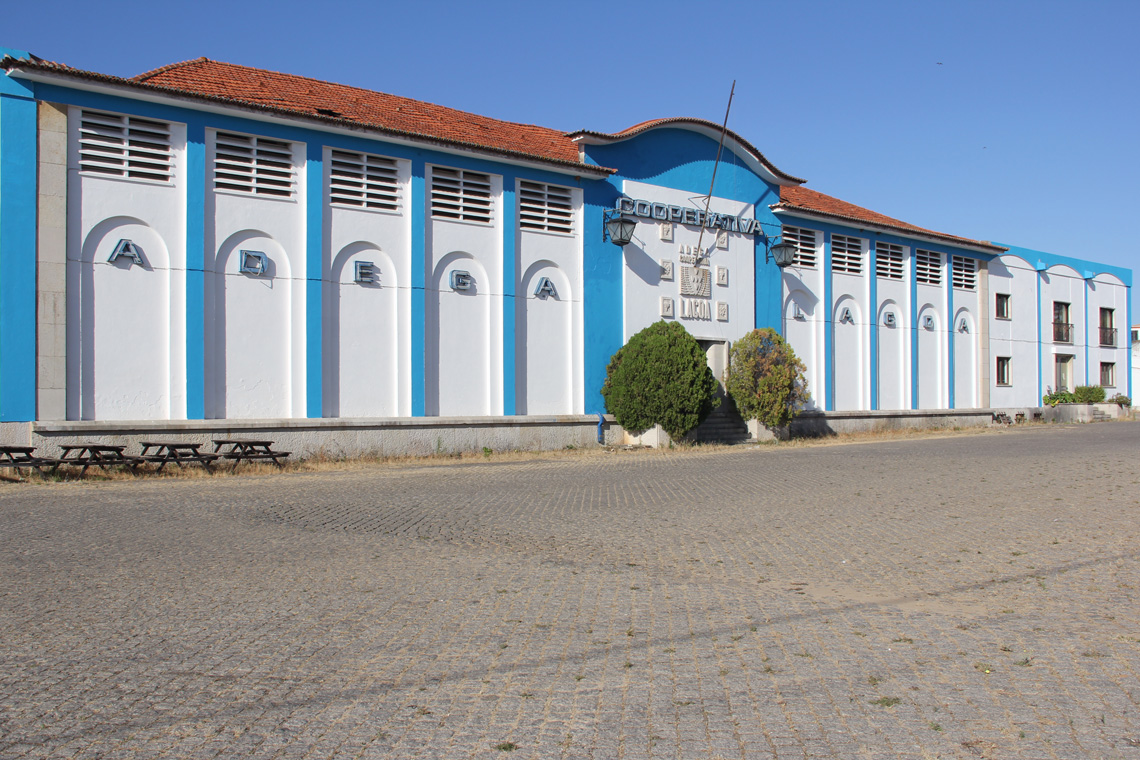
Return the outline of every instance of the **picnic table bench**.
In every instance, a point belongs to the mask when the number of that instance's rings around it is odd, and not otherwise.
[[[30,446],[0,445],[0,467],[11,467],[16,473],[17,478],[21,477],[20,469],[25,468],[39,470],[42,474],[44,467],[54,467],[57,461],[53,458],[35,457],[33,453],[36,447]]]
[[[215,446],[214,455],[222,458],[234,460],[234,471],[242,461],[272,460],[279,468],[283,468],[282,460],[290,457],[290,452],[272,451],[273,441],[265,440],[232,439],[228,440],[216,439],[212,441]]]
[[[203,466],[207,471],[211,471],[211,464],[219,458],[218,454],[200,451],[201,443],[170,441],[139,441],[142,451],[139,458],[144,461],[158,464],[157,471],[161,471],[168,463],[176,463],[180,469],[185,467],[185,463],[197,463]]]
[[[140,457],[125,455],[123,452],[126,447],[121,445],[110,445],[86,443],[61,444],[62,456],[53,462],[52,469],[53,474],[62,465],[82,467],[80,475],[84,475],[90,466],[97,466],[106,471],[108,467],[119,465],[129,466],[133,471],[142,460]]]

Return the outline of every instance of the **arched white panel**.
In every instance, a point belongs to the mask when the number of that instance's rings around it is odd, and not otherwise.
[[[812,396],[807,408],[822,408],[824,399],[823,376],[823,369],[819,360],[818,332],[816,326],[818,319],[817,309],[820,303],[815,296],[803,289],[795,289],[788,294],[784,303],[784,317],[783,326],[785,339],[805,366],[805,373],[808,383],[808,392]]]
[[[930,304],[926,304],[919,310],[918,323],[918,360],[919,374],[917,408],[922,409],[937,409],[946,408],[947,404],[945,390],[947,386],[945,373],[944,350],[945,331],[937,308]]]
[[[392,259],[373,244],[357,242],[344,247],[334,258],[325,307],[326,322],[325,367],[326,414],[342,417],[392,417],[398,415],[398,352],[397,271]],[[356,282],[358,265],[371,274],[372,282]]]
[[[113,217],[94,226],[82,244],[80,261],[67,262],[69,267],[78,267],[80,319],[68,325],[70,348],[79,350],[79,387],[68,387],[68,394],[78,394],[78,404],[68,404],[78,409],[81,419],[122,420],[170,419],[170,399],[170,277],[168,248],[159,234],[145,222],[131,217]],[[110,261],[118,247],[124,252]]]
[[[441,257],[429,284],[425,354],[427,358],[425,406],[428,415],[455,416],[485,416],[491,413],[490,347],[491,340],[490,319],[492,286],[484,268],[467,252],[453,252]],[[467,288],[452,288],[453,273],[468,273]]]
[[[956,313],[952,327],[954,350],[954,376],[955,382],[954,405],[957,410],[978,407],[978,370],[977,366],[978,342],[976,321],[968,309],[959,309]]]
[[[904,310],[892,299],[881,304],[877,320],[878,352],[877,362],[878,384],[878,409],[883,410],[898,410],[906,408],[906,354],[905,343],[908,333],[906,328]]]
[[[859,304],[852,297],[845,297],[837,301],[833,315],[833,370],[835,411],[863,409],[866,352],[864,344],[864,321],[861,315]]]
[[[207,401],[213,416],[224,418],[283,418],[291,416],[291,362],[292,356],[291,287],[288,257],[276,240],[261,231],[246,230],[228,237],[218,249],[213,276],[215,314],[207,348],[207,387],[210,391]],[[242,271],[243,264],[251,266],[255,257],[252,253],[265,256],[265,270],[259,274]]]
[[[552,261],[542,260],[531,265],[522,277],[522,289],[517,295],[523,307],[522,319],[516,321],[517,365],[522,371],[516,382],[516,408],[518,414],[569,414],[573,412],[573,295],[569,279]],[[548,280],[550,287],[536,293]]]

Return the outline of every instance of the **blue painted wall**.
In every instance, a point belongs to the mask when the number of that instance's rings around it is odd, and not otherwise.
[[[0,421],[30,421],[36,417],[36,263],[37,173],[37,108],[32,87],[0,74]],[[0,49],[0,56],[27,57],[23,51]]]

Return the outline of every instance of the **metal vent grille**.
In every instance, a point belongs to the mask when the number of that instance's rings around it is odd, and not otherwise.
[[[573,233],[573,210],[571,189],[557,186],[531,182],[521,182],[519,197],[519,224],[521,228],[569,234]]]
[[[936,286],[941,285],[942,254],[935,252],[918,249],[915,254],[916,282]]]
[[[952,279],[953,287],[966,290],[975,290],[977,278],[977,262],[971,259],[955,255],[952,258]]]
[[[431,194],[431,209],[433,217],[439,218],[488,223],[493,220],[493,205],[490,175],[482,173],[438,167],[434,167],[432,171]]]
[[[171,182],[173,175],[173,155],[170,124],[136,117],[84,110],[80,122],[80,170],[106,175],[164,182]]]
[[[292,144],[288,142],[266,138],[220,132],[216,134],[214,169],[214,188],[275,197],[291,197],[294,192],[295,177]]]
[[[903,260],[904,250],[901,245],[880,242],[876,242],[876,268],[877,276],[882,278],[899,280],[903,279]]]
[[[399,211],[401,203],[401,196],[397,162],[393,159],[369,154],[332,150],[330,166],[330,203],[359,208]]]
[[[802,268],[815,269],[817,264],[817,235],[815,231],[795,227],[783,226],[781,234],[785,241],[795,244],[796,252],[792,266]]]
[[[857,275],[862,274],[862,240],[858,238],[836,235],[832,235],[832,271]]]

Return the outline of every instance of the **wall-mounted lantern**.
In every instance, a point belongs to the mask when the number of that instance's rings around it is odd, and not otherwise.
[[[622,216],[620,210],[615,208],[603,212],[603,241],[609,240],[619,247],[623,247],[631,242],[636,228],[636,221]]]
[[[793,264],[798,249],[795,243],[787,241],[782,241],[766,247],[766,261],[774,260],[777,266],[782,269],[787,267]]]

